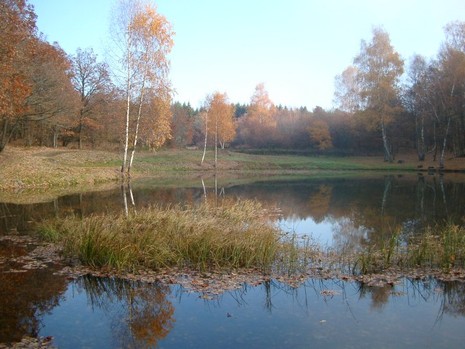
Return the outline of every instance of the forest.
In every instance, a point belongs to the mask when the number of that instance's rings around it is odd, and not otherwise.
[[[1,0],[0,8],[0,152],[10,145],[27,147],[34,146],[124,150],[123,170],[131,165],[135,149],[229,147],[243,151],[276,153],[289,152],[310,155],[384,155],[385,161],[394,162],[398,154],[415,151],[420,162],[429,154],[443,167],[446,157],[465,157],[465,22],[451,22],[444,29],[444,38],[435,57],[429,58],[418,55],[406,59],[400,56],[391,43],[389,35],[382,27],[373,27],[371,40],[361,40],[360,50],[345,70],[335,77],[334,109],[328,110],[318,107],[308,111],[306,107],[296,108],[273,104],[263,83],[258,83],[247,105],[230,101],[226,92],[211,91],[201,107],[193,108],[190,104],[173,100],[175,87],[169,81],[169,54],[174,44],[174,33],[168,20],[157,12],[155,6],[142,2],[121,1],[119,15],[112,33],[115,42],[112,62],[102,62],[91,48],[82,48],[73,53],[64,52],[58,43],[49,43],[38,30],[33,6],[25,0]]]

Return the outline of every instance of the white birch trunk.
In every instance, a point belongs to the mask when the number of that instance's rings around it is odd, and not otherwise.
[[[201,166],[203,163],[205,158],[207,145],[207,141],[208,127],[208,114],[205,114],[205,138],[203,154],[201,161]]]
[[[390,151],[387,137],[385,124],[384,121],[384,117],[383,115],[381,123],[382,137],[384,150],[385,158],[388,162],[392,162],[393,161],[391,151]]]
[[[131,58],[129,46],[130,46],[130,39],[129,28],[128,30],[127,46],[126,67],[127,70],[126,83],[127,102],[126,109],[126,115],[125,138],[123,158],[123,161],[121,171],[123,177],[126,169],[128,153],[129,137],[130,112],[130,105],[131,73],[130,68],[131,62]]]
[[[130,171],[132,167],[135,152],[138,140],[139,127],[140,123],[141,116],[142,110],[142,106],[144,101],[145,91],[145,84],[147,75],[145,72],[141,88],[140,95],[136,125],[133,143],[133,147],[132,149],[128,167],[127,172],[129,178],[130,176]]]
[[[444,168],[445,160],[445,151],[447,143],[447,139],[450,125],[451,118],[449,115],[446,129],[444,135],[442,149],[441,148],[441,153],[439,161],[439,165],[440,169]]]

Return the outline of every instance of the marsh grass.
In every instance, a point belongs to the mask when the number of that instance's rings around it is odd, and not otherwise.
[[[274,269],[278,275],[288,275],[288,276],[305,274],[310,266],[318,263],[322,256],[321,247],[307,236],[300,236],[295,233],[281,233],[281,238],[274,265]]]
[[[371,246],[355,255],[352,261],[351,269],[354,274],[363,274],[378,273],[392,267],[401,269],[418,268],[437,268],[447,272],[454,268],[461,268],[465,267],[465,227],[452,224],[447,224],[443,226],[431,227],[426,229],[424,233],[410,238],[406,241],[402,241],[399,234],[395,233],[388,239],[383,241],[376,246]]]
[[[266,213],[257,202],[241,201],[233,203],[226,201],[219,207],[206,204],[195,206],[150,207],[133,212],[127,217],[123,214],[113,215],[96,215],[83,218],[75,217],[51,220],[41,226],[39,230],[43,237],[51,241],[62,243],[65,256],[78,258],[83,264],[98,267],[106,266],[120,270],[134,270],[139,268],[188,267],[203,270],[214,268],[252,268],[270,271],[278,256],[283,256],[289,248],[289,241],[284,242],[281,233],[266,217]],[[299,259],[295,256],[286,257],[286,260]]]
[[[127,217],[124,213],[118,214],[94,215],[82,218],[76,217],[49,220],[41,225],[39,231],[44,239],[62,244],[65,256],[79,259],[84,265],[113,268],[122,271],[132,271],[145,268],[156,270],[166,267],[184,267],[199,270],[224,269],[253,269],[265,272],[291,275],[304,274],[312,267],[319,266],[344,273],[349,272],[356,275],[378,273],[392,268],[403,270],[418,268],[435,268],[447,272],[455,268],[465,268],[465,227],[451,224],[426,229],[424,233],[407,238],[399,232],[393,232],[388,238],[355,252],[326,250],[308,238],[281,231],[272,221],[259,203],[252,201],[234,201],[224,200],[218,206],[207,204],[192,206],[150,207],[131,212]]]
[[[449,270],[455,267],[465,267],[465,227],[451,224],[447,224],[444,228],[429,228],[423,238],[417,238],[412,241],[409,248],[408,259],[409,264],[432,267],[440,267],[445,270]]]

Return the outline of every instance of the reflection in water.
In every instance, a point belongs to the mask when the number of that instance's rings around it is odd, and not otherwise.
[[[465,316],[465,288],[463,282],[449,282],[440,284],[439,290],[441,290],[443,294],[441,308],[443,313],[455,316]]]
[[[145,284],[109,278],[98,278],[90,276],[79,278],[77,284],[78,290],[84,290],[92,307],[101,309],[112,323],[111,327],[114,338],[118,343],[118,347],[128,348],[155,347],[158,341],[166,336],[173,327],[173,319],[174,307],[165,297],[170,288],[157,284]]]
[[[13,244],[2,239],[0,242],[0,343],[12,341],[20,341],[23,336],[37,336],[42,326],[41,318],[59,304],[66,287],[66,281],[64,277],[53,275],[54,270],[48,269],[30,269],[24,268],[22,263],[17,262],[17,259],[25,256],[30,246]]]
[[[387,176],[379,179],[350,180],[338,179],[323,181],[310,181],[292,184],[297,189],[289,188],[287,194],[282,192],[281,198],[273,198],[277,205],[283,209],[284,216],[283,225],[307,227],[313,225],[331,224],[330,230],[333,240],[331,246],[341,249],[350,246],[354,249],[363,248],[383,240],[395,233],[406,240],[413,234],[424,231],[425,226],[440,224],[446,221],[454,222],[459,224],[463,222],[465,215],[463,209],[465,202],[465,182],[448,181],[444,178],[418,176],[417,178]],[[327,242],[318,238],[318,227],[308,231],[301,229],[298,233],[312,235],[318,242]],[[302,198],[300,206],[297,200],[304,195],[310,198],[306,207]],[[437,200],[437,192],[447,200]]]
[[[400,287],[388,284],[376,287],[371,287],[362,283],[358,283],[358,290],[360,299],[369,298],[371,302],[370,308],[382,312],[388,306],[390,301],[396,297],[406,297],[411,300],[423,302],[433,302],[439,304],[438,310],[436,313],[436,320],[438,321],[445,315],[456,317],[465,317],[465,282],[445,282],[436,280],[432,277],[421,281],[409,279],[404,279],[402,287]]]
[[[281,226],[289,228],[300,234],[313,234],[315,239],[326,244],[329,236],[329,244],[338,247],[350,245],[356,248],[362,248],[384,239],[395,233],[406,240],[411,235],[423,231],[425,226],[439,224],[445,221],[463,223],[465,218],[465,176],[450,178],[446,176],[397,176],[390,175],[371,178],[321,178],[292,181],[269,181],[238,185],[229,185],[225,190],[224,185],[218,185],[218,179],[200,180],[195,188],[182,186],[169,188],[154,187],[150,182],[133,182],[131,187],[123,187],[118,190],[61,197],[53,202],[29,205],[0,204],[0,233],[6,234],[13,229],[24,231],[30,229],[30,222],[53,216],[76,214],[85,216],[94,213],[121,212],[122,208],[128,212],[130,206],[134,209],[155,204],[168,205],[190,203],[215,202],[226,197],[259,200],[265,208],[279,209],[281,213]]]
[[[404,280],[398,286],[369,287],[355,283],[310,280],[300,288],[294,289],[272,281],[257,287],[245,286],[240,290],[222,295],[216,301],[209,301],[196,294],[188,294],[180,287],[170,288],[155,284],[149,285],[112,279],[81,278],[67,286],[64,279],[45,269],[10,273],[17,266],[9,262],[11,256],[26,253],[27,245],[15,247],[0,241],[0,274],[0,342],[18,340],[25,335],[55,336],[58,347],[132,347],[157,346],[166,348],[189,347],[256,348],[269,347],[380,347],[392,342],[391,347],[460,347],[464,341],[465,288],[463,283],[443,283],[433,280],[420,281]],[[377,178],[343,178],[264,182],[228,186],[225,190],[213,179],[201,181],[194,187],[158,188],[142,182],[134,182],[132,188],[62,197],[51,202],[26,205],[0,203],[0,235],[23,234],[32,230],[34,222],[45,218],[72,215],[87,216],[94,213],[121,212],[125,195],[128,210],[156,204],[166,205],[201,202],[235,198],[259,200],[265,208],[279,208],[282,213],[282,223],[298,233],[329,237],[334,248],[361,249],[395,232],[405,239],[420,232],[423,227],[446,221],[464,223],[465,179],[430,176],[407,177],[389,176]]]
[[[43,317],[44,326],[40,335],[52,335],[60,348],[88,347],[95,348],[129,347],[194,348],[234,348],[241,347],[254,348],[313,347],[324,348],[345,347],[368,348],[380,347],[399,348],[421,348],[425,347],[443,348],[460,347],[463,343],[465,283],[443,283],[432,280],[416,281],[404,278],[398,285],[378,287],[367,287],[355,282],[310,279],[298,288],[293,288],[272,280],[256,287],[245,285],[240,289],[223,294],[213,300],[204,299],[201,294],[187,292],[180,286],[165,287],[155,284],[134,283],[113,279],[99,279],[86,277],[77,280],[69,288],[64,301],[49,314]]]
[[[78,348],[82,347],[95,348],[156,348],[160,340],[167,336],[174,326],[174,305],[166,298],[171,288],[158,284],[149,284],[112,278],[98,278],[90,276],[84,276],[71,283],[65,294],[65,299],[60,305],[43,318],[43,327],[40,334],[44,336],[54,336],[54,344],[60,348]]]
[[[123,202],[124,212],[127,218],[128,214],[129,216],[128,195],[129,195],[131,207],[134,211],[136,210],[136,206],[132,188],[130,180],[125,186],[125,184],[121,184],[121,190]]]
[[[51,272],[47,270],[33,270],[35,271],[20,272],[0,273],[0,343],[11,341],[20,341],[23,336],[37,336],[42,326],[41,321],[42,316],[59,304],[61,296],[65,289],[66,284],[64,278],[53,276]]]

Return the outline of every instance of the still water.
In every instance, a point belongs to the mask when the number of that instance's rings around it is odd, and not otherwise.
[[[298,289],[290,289],[284,285],[273,282],[255,287],[244,287],[237,291],[224,294],[216,300],[204,300],[197,294],[184,293],[180,287],[169,288],[154,284],[150,285],[127,283],[106,279],[81,278],[70,284],[62,296],[61,304],[42,318],[41,335],[53,334],[57,345],[62,348],[94,347],[101,348],[157,346],[161,348],[321,348],[458,348],[463,347],[464,306],[465,294],[463,285],[413,282],[405,278],[399,286],[382,288],[364,288],[358,284],[335,281],[308,281]]]
[[[201,294],[188,292],[180,286],[166,286],[124,281],[107,278],[84,277],[71,281],[53,274],[52,268],[17,272],[12,258],[28,253],[29,245],[0,240],[0,343],[20,340],[22,336],[53,336],[55,346],[62,348],[117,348],[121,347],[196,348],[309,348],[462,348],[465,338],[465,283],[443,283],[433,279],[417,280],[403,279],[395,286],[369,287],[356,283],[337,280],[309,280],[303,285],[295,289],[275,281],[256,286],[244,285],[242,289],[224,294],[214,299],[205,299]],[[128,188],[61,197],[51,202],[23,205],[0,203],[0,236],[25,233],[30,230],[32,222],[49,217],[72,214],[83,215],[121,210],[126,192],[126,204],[137,208],[153,204],[194,203],[230,198],[257,199],[265,207],[281,212],[276,222],[284,229],[309,236],[317,242],[336,248],[341,247],[362,248],[394,231],[401,231],[402,236],[417,235],[421,227],[447,221],[462,223],[465,216],[465,177],[371,175],[367,177],[352,177],[265,181],[237,185],[233,183],[215,186],[212,179],[204,181],[205,192],[201,182],[188,186],[157,187],[150,180],[134,183],[129,196]]]

